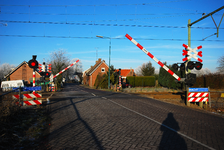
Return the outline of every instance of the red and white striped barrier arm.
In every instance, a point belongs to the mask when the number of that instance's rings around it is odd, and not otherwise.
[[[128,34],[124,35],[133,43],[138,47],[145,53],[150,57],[157,63],[162,67],[168,72],[176,79],[177,79],[179,82],[181,78],[178,76],[173,72],[166,66],[160,61],[149,52],[142,46],[137,42],[130,36]]]
[[[52,82],[54,78],[61,74],[65,71],[71,67],[75,64],[79,62],[79,60],[76,61],[61,71],[55,75],[53,77],[51,80]]]
[[[36,98],[41,98],[42,96],[42,94],[34,93],[30,94],[23,94],[21,95],[23,99]],[[15,95],[13,95],[14,100],[15,99],[19,99],[19,94]]]
[[[197,93],[188,93],[188,97],[209,97],[209,93],[203,93],[205,92],[201,93],[195,92]]]

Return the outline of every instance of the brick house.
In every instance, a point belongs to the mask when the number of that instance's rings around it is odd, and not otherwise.
[[[100,57],[97,62],[96,60],[96,62],[95,65],[90,67],[90,68],[83,72],[83,84],[88,85],[91,87],[93,87],[98,74],[100,73],[102,74],[106,74],[109,68],[107,64],[106,64],[104,60],[101,61]]]
[[[121,69],[121,74],[122,82],[125,82],[126,84],[126,77],[129,76],[135,76],[136,75],[134,71],[134,69]],[[114,70],[117,72],[119,72],[119,69]]]
[[[13,80],[23,80],[29,84],[31,83],[29,82],[33,80],[33,69],[29,67],[28,63],[25,61],[23,62],[14,69],[8,74],[5,77],[8,81]],[[41,76],[36,70],[35,72],[36,80],[41,77]]]

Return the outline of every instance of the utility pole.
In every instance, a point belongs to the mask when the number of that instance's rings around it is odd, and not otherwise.
[[[219,28],[221,23],[224,16],[224,13],[222,16],[221,20],[219,24],[219,26],[217,26],[212,16],[215,13],[223,9],[224,9],[224,6],[221,7],[210,13],[197,20],[192,23],[191,24],[191,19],[188,20],[188,46],[191,47],[191,26],[196,23],[210,16],[211,16],[215,25],[217,29],[217,38],[219,34]],[[185,98],[187,107],[188,106],[190,106],[190,102],[188,102],[188,87],[187,85],[185,86],[186,90],[185,88],[186,92],[186,96]],[[185,74],[187,79],[187,73],[188,75],[189,71],[187,67],[188,61],[190,61],[189,59],[185,64]],[[201,106],[204,104],[202,103],[198,104]]]

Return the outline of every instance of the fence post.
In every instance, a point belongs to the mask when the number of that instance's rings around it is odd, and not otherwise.
[[[21,98],[21,85],[19,88],[19,106],[20,108]]]
[[[209,98],[209,106],[211,109],[211,99],[210,92],[210,88],[208,86]]]

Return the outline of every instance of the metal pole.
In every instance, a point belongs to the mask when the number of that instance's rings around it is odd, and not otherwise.
[[[35,69],[33,69],[33,87],[35,87]],[[35,93],[35,90],[33,90],[33,93]]]
[[[189,19],[188,22],[188,46],[191,47],[191,26],[189,24],[191,23],[191,19]],[[190,106],[190,102],[188,102],[188,86],[186,83],[185,85],[186,94],[185,99],[185,104],[188,106]],[[187,80],[188,68],[187,67],[188,61],[185,63],[185,76],[187,77],[185,77]]]
[[[188,26],[191,26],[196,23],[206,18],[219,11],[223,9],[224,9],[224,6],[223,6],[218,9],[208,14],[197,20],[192,23],[188,24]]]
[[[109,48],[109,69],[108,82],[108,89],[110,89],[110,64],[111,50],[111,39],[110,37]]]

